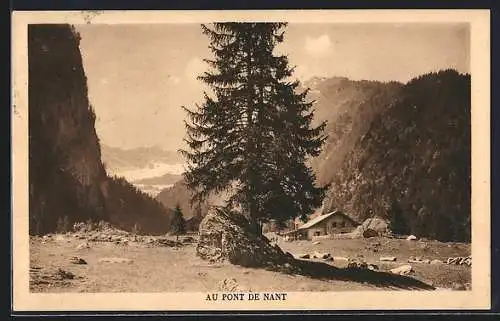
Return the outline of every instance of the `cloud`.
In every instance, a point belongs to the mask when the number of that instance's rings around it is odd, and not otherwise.
[[[313,76],[311,69],[307,66],[303,65],[298,65],[295,70],[294,75],[297,79],[301,81],[305,81]]]
[[[190,60],[186,66],[184,73],[185,73],[186,78],[192,81],[198,81],[196,78],[201,75],[208,69],[208,65],[199,58],[195,57]]]
[[[320,36],[315,38],[307,37],[305,41],[305,46],[304,48],[307,53],[312,56],[317,57],[321,57],[327,55],[331,50],[333,46],[333,45],[328,35],[324,34]]]
[[[175,85],[179,84],[180,80],[180,78],[175,76],[169,75],[168,78],[169,83],[173,85]]]

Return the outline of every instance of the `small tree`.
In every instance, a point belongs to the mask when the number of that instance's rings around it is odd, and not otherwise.
[[[177,236],[177,240],[178,240],[178,236],[185,233],[185,220],[182,213],[180,206],[177,204],[174,210],[174,211],[171,223],[171,232],[175,235]]]
[[[136,235],[141,233],[141,227],[139,223],[137,222],[136,222],[133,227],[132,232],[133,234],[137,234]]]

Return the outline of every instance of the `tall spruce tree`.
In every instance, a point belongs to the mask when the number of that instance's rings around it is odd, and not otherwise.
[[[299,82],[291,80],[293,69],[289,67],[287,56],[273,54],[274,47],[283,41],[285,23],[216,23],[211,27],[202,24],[202,32],[210,38],[210,48],[215,58],[205,60],[212,69],[197,77],[212,89],[214,95],[204,94],[204,103],[193,110],[184,107],[191,122],[186,122],[188,150],[181,151],[188,160],[188,169],[184,175],[188,186],[193,192],[193,202],[201,202],[211,194],[233,189],[232,195],[227,204],[228,207],[240,206],[257,230],[259,221],[266,221],[272,218],[281,223],[290,218],[309,215],[322,202],[326,189],[314,186],[314,172],[304,163],[308,157],[317,156],[326,137],[322,135],[326,123],[322,123],[317,128],[310,128],[313,116],[312,102],[305,102],[307,92],[297,93]]]

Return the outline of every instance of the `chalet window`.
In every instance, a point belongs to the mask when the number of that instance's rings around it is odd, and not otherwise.
[[[333,222],[332,225],[332,227],[337,227],[337,222]]]

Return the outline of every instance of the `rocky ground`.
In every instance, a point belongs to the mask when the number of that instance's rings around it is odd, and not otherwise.
[[[455,259],[446,264],[449,258],[467,258],[470,254],[470,244],[454,243],[443,243],[434,241],[395,239],[379,237],[357,239],[285,242],[282,238],[277,241],[284,253],[289,252],[296,258],[301,271],[278,271],[270,267],[246,267],[224,262],[204,260],[196,255],[197,235],[180,236],[141,236],[108,227],[95,230],[50,235],[30,238],[30,290],[34,292],[138,292],[227,291],[247,290],[256,291],[340,291],[427,288],[463,290],[470,289],[471,268],[465,260]],[[366,263],[363,269],[348,269],[351,262]],[[411,270],[390,271],[409,264]],[[419,284],[415,280],[424,282]]]

